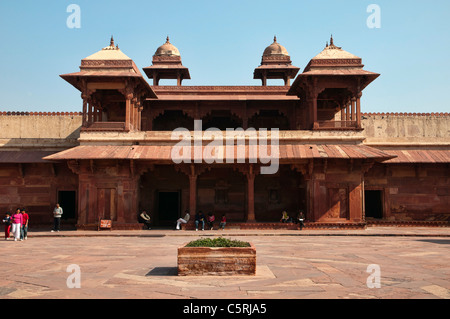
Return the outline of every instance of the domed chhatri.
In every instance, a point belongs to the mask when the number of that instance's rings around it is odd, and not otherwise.
[[[298,67],[293,66],[288,52],[285,47],[278,43],[275,35],[273,44],[265,48],[262,56],[261,65],[255,69],[254,74],[254,79],[261,79],[263,87],[267,85],[267,79],[284,79],[284,85],[286,86],[290,85],[290,79],[294,79],[299,70]]]
[[[133,60],[120,50],[118,45],[115,45],[113,37],[111,35],[110,44],[93,54],[81,60],[80,71],[78,72],[60,75],[60,76],[80,90],[85,89],[81,83],[80,79],[91,77],[96,77],[100,78],[116,76],[116,77],[129,78],[135,78],[142,82],[143,85],[149,89],[150,87],[143,77]]]
[[[174,45],[170,43],[168,35],[164,44],[157,48],[152,60],[152,66],[147,67],[142,70],[147,74],[148,78],[153,79],[153,85],[158,87],[160,79],[177,79],[177,86],[181,86],[182,81],[185,79],[190,79],[189,69],[182,65],[180,52]]]
[[[339,47],[334,44],[334,40],[332,35],[331,34],[330,40],[330,44],[327,43],[325,48],[317,55],[311,60],[313,60],[340,59],[345,60],[349,59],[360,60],[361,62],[361,58],[346,51]]]
[[[180,56],[180,52],[179,51],[174,45],[170,43],[169,38],[169,36],[167,36],[166,41],[166,43],[165,43],[159,47],[157,49],[154,55],[157,56]]]
[[[110,43],[110,45],[93,54],[89,56],[82,60],[106,60],[104,61],[113,60],[131,60],[131,58],[130,58],[120,50],[118,45],[115,45],[113,36],[111,36]]]
[[[277,39],[275,35],[274,37],[274,42],[265,49],[263,53],[263,56],[289,56],[289,54],[284,46],[283,46],[277,42]]]
[[[294,95],[298,96],[304,105],[309,111],[308,126],[312,129],[321,129],[330,125],[335,129],[338,128],[361,130],[361,106],[360,101],[363,89],[380,75],[363,69],[362,59],[350,53],[335,45],[332,35],[330,39],[330,44],[327,43],[325,48],[310,61],[302,73],[298,75],[286,95]],[[330,111],[334,109],[339,112]]]

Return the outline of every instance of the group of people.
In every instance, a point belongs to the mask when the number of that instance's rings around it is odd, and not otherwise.
[[[8,212],[5,215],[3,222],[5,225],[5,240],[7,240],[11,237],[13,237],[15,241],[19,241],[27,240],[29,216],[25,209],[17,208],[15,212],[12,213]]]
[[[4,217],[3,221],[5,228],[5,241],[11,238],[14,238],[14,241],[19,241],[27,240],[29,220],[30,220],[29,214],[27,212],[24,208],[17,208],[13,213],[7,212]],[[54,226],[52,232],[56,231],[59,232],[60,228],[60,222],[63,212],[63,210],[58,203],[56,205],[53,211],[54,222]]]
[[[195,216],[195,221],[194,219],[195,226],[195,230],[198,231],[199,227],[200,224],[202,228],[202,232],[205,228],[205,224],[210,230],[214,230],[215,216],[212,212],[210,212],[205,216],[202,211],[198,211]],[[190,218],[190,215],[188,210],[185,211],[185,215],[183,218],[179,218],[177,221],[176,229],[180,231],[180,225],[183,224],[187,224]],[[226,223],[226,218],[225,214],[223,214],[219,223],[219,227],[223,230],[225,229]]]
[[[285,209],[284,211],[283,209],[281,220],[279,220],[283,223],[293,223],[298,224],[300,225],[300,229],[301,231],[304,226],[304,224],[305,216],[303,210],[299,210],[299,211],[296,218],[290,217]]]
[[[213,230],[215,221],[216,221],[215,216],[211,211],[205,216],[201,210],[195,214],[195,230],[198,231],[200,225],[202,232],[206,226],[211,230]],[[305,215],[303,210],[299,210],[296,218],[290,217],[285,209],[283,210],[281,220],[279,220],[283,223],[292,223],[299,224],[301,231],[304,226]],[[181,230],[181,224],[187,224],[190,219],[190,215],[189,210],[185,210],[184,217],[180,218],[176,221],[176,230]],[[139,215],[140,222],[144,223],[147,229],[151,229],[150,224],[151,219],[145,210]],[[226,218],[225,214],[223,214],[219,223],[219,227],[224,231],[226,224]]]

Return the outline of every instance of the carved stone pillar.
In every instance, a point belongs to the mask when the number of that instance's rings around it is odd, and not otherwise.
[[[189,210],[191,214],[195,213],[197,208],[196,204],[197,194],[197,179],[198,175],[196,172],[194,164],[191,164],[189,168],[189,174],[188,172],[189,182]]]
[[[133,95],[132,93],[128,93],[126,96],[126,107],[125,126],[125,130],[129,131],[130,130],[132,129],[131,120],[132,102]]]
[[[197,191],[197,175],[194,174],[189,176],[189,186],[190,184],[189,191],[189,210],[193,215],[196,211],[196,207]]]
[[[254,171],[254,167],[250,164],[248,169],[247,176],[247,206],[247,222],[255,222],[255,206],[254,202],[255,198],[254,193],[254,183],[256,175]]]
[[[92,122],[92,111],[91,107],[92,103],[92,94],[95,92],[86,88],[82,91],[81,95],[83,102],[82,124],[83,127],[85,127],[90,123]]]
[[[317,100],[318,96],[325,88],[318,87],[317,80],[315,77],[309,84],[306,89],[307,89],[306,96],[308,108],[308,112],[309,124],[310,128],[314,129],[319,127],[317,120]]]
[[[86,117],[87,113],[87,107],[88,101],[87,103],[88,96],[86,94],[82,94],[83,103],[82,114],[82,127],[86,127],[87,125]]]
[[[352,98],[351,103],[351,121],[354,122],[356,121],[356,114],[355,110],[356,104],[356,98]]]
[[[247,222],[255,222],[255,218],[254,201],[254,185],[255,175],[250,175],[252,176],[247,176],[248,188],[248,207],[247,218]]]
[[[198,176],[207,168],[202,166],[197,166],[193,164],[187,165],[183,165],[179,164],[174,166],[175,170],[183,173],[188,176],[189,180],[189,210],[191,214],[195,213],[197,209],[197,182]]]
[[[361,91],[360,93],[358,93],[356,101],[356,124],[357,128],[361,128],[361,112],[360,99],[362,95]]]
[[[142,103],[141,99],[138,99],[136,105],[137,114],[136,125],[136,129],[140,131],[142,127],[142,112],[143,106],[142,108]]]

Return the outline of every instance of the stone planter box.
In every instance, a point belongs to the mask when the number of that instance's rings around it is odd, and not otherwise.
[[[251,242],[249,247],[184,247],[188,244],[178,248],[178,276],[215,275],[255,275],[256,271],[256,250]]]

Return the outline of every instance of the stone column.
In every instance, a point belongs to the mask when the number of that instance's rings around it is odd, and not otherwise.
[[[137,98],[138,97],[134,96],[131,102],[131,126],[133,130],[137,129],[137,119],[138,115],[137,102]]]
[[[129,131],[129,130],[133,129],[131,127],[131,117],[132,105],[131,101],[133,97],[133,95],[132,93],[128,93],[126,96],[126,107],[125,126],[125,130]]]
[[[247,175],[247,203],[248,207],[247,212],[247,222],[255,222],[255,218],[254,191],[254,183],[256,174],[255,174],[254,170],[253,165],[249,165],[248,171],[246,175]]]
[[[267,86],[267,81],[266,72],[264,71],[263,70],[261,79],[262,83],[262,86]]]
[[[159,84],[158,78],[158,74],[155,70],[153,73],[153,86],[158,86]]]
[[[356,99],[354,98],[352,98],[351,103],[351,121],[354,122],[356,121],[355,115],[355,111]]]
[[[86,124],[87,108],[87,102],[88,96],[86,94],[82,94],[83,103],[82,116],[82,126],[85,127],[86,127],[87,122]]]
[[[361,126],[361,114],[360,99],[362,95],[361,91],[360,93],[358,93],[356,101],[356,124],[357,128],[360,128]]]
[[[197,178],[198,176],[195,171],[195,166],[192,164],[190,167],[189,181],[190,185],[189,190],[189,210],[191,215],[196,213],[196,207],[197,187]]]
[[[310,128],[315,129],[313,128],[318,128],[317,117],[317,98],[319,93],[319,89],[317,87],[315,83],[311,85],[310,84],[306,97],[307,99],[309,124]]]
[[[312,102],[313,104],[313,118],[312,120],[313,124],[313,128],[317,128],[318,127],[317,118],[317,96],[316,94],[313,98]]]

